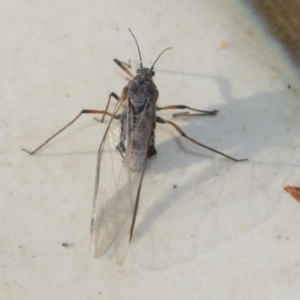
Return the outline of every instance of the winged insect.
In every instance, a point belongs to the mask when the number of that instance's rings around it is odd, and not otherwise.
[[[127,251],[133,235],[139,204],[142,184],[146,166],[150,160],[157,152],[155,146],[155,133],[156,123],[168,124],[174,127],[180,135],[192,142],[236,162],[244,161],[247,159],[236,159],[197,141],[185,134],[180,127],[173,122],[162,118],[156,115],[157,111],[173,109],[188,110],[182,113],[177,113],[172,116],[215,116],[218,110],[206,111],[192,108],[185,105],[172,105],[161,107],[157,106],[159,92],[153,81],[154,71],[154,66],[163,53],[172,48],[167,48],[160,53],[150,68],[144,68],[141,53],[138,43],[133,33],[129,30],[136,43],[139,55],[140,65],[135,76],[130,71],[127,64],[115,58],[114,62],[132,78],[124,88],[120,97],[113,92],[109,95],[106,110],[83,109],[75,118],[40,145],[33,151],[23,150],[30,154],[34,154],[55,137],[71,125],[83,114],[102,114],[102,123],[106,115],[110,117],[107,127],[98,150],[91,227],[90,250],[95,257],[102,256],[114,242],[118,262],[123,263],[126,257]],[[116,146],[112,146],[111,140],[114,139],[113,124],[117,122],[120,129],[118,137],[118,142]],[[112,97],[117,101],[112,113],[108,111]],[[112,159],[113,153],[117,151],[121,154],[122,160]],[[189,110],[195,112],[190,114]]]

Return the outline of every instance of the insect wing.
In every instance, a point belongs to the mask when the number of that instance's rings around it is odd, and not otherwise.
[[[98,257],[105,253],[114,242],[116,256],[119,263],[123,263],[126,257],[134,225],[135,217],[135,213],[139,199],[140,190],[147,159],[148,150],[152,127],[147,125],[153,124],[154,113],[149,113],[149,110],[154,112],[154,107],[150,106],[146,109],[135,119],[132,110],[128,104],[125,108],[126,112],[126,117],[123,125],[126,130],[126,152],[123,160],[113,144],[116,134],[113,129],[114,117],[122,109],[119,103],[109,123],[99,148],[96,172],[96,179],[93,206],[90,249],[92,254],[96,257]]]
[[[90,251],[94,257],[98,257],[105,253],[114,241],[115,237],[115,227],[111,218],[110,220],[109,209],[109,201],[110,191],[115,190],[114,186],[116,186],[115,177],[115,169],[122,169],[122,163],[119,159],[114,159],[112,146],[110,144],[110,139],[114,136],[114,132],[112,131],[113,123],[115,122],[114,118],[121,108],[120,102],[118,103],[107,127],[98,150],[95,181],[95,186],[93,204],[91,226]],[[112,185],[112,190],[109,189],[109,184]],[[109,173],[112,178],[107,178]]]

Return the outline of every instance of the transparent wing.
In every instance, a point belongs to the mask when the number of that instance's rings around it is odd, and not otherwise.
[[[95,188],[93,204],[91,231],[90,250],[95,257],[99,257],[107,251],[114,242],[115,250],[118,262],[124,263],[133,230],[143,176],[147,159],[148,150],[152,127],[148,125],[153,123],[154,114],[149,112],[149,110],[154,112],[154,106],[144,110],[136,120],[129,106],[126,106],[126,116],[123,125],[127,132],[126,141],[126,150],[124,160],[110,141],[114,140],[115,133],[113,129],[113,123],[117,121],[120,127],[120,121],[113,119],[121,110],[121,103],[116,108],[116,109],[109,123],[99,148],[97,165],[96,170]]]

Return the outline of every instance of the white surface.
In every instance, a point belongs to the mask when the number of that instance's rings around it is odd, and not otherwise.
[[[239,1],[191,1],[63,1],[9,1],[1,4],[1,116],[1,165],[0,299],[154,299],[297,299],[300,291],[300,205],[282,190],[285,185],[300,185],[299,118],[300,106],[297,74],[275,44],[266,36],[254,15]],[[220,109],[217,117],[174,119],[189,134],[201,142],[238,158],[249,158],[249,162],[237,164],[182,140],[171,127],[157,125],[157,155],[148,169],[142,192],[142,206],[134,243],[124,265],[117,264],[112,251],[96,261],[88,252],[89,234],[96,154],[105,126],[92,120],[92,116],[85,116],[35,156],[30,156],[21,151],[22,147],[33,149],[70,120],[83,108],[104,109],[110,91],[120,94],[127,77],[112,61],[114,57],[138,63],[138,52],[127,27],[132,29],[139,41],[145,66],[149,65],[164,48],[173,46],[157,63],[155,81],[160,92],[159,105],[184,104],[203,109]],[[229,42],[226,50],[219,46],[223,41]],[[171,111],[159,115],[171,119]],[[69,248],[62,247],[63,242],[71,243]]]

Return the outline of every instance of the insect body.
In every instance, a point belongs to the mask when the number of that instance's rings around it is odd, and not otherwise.
[[[124,263],[129,245],[133,235],[139,203],[144,173],[149,159],[157,153],[155,146],[155,131],[156,123],[168,124],[172,126],[184,137],[196,144],[235,161],[245,161],[234,158],[198,142],[185,134],[180,127],[171,121],[165,120],[156,115],[157,111],[169,109],[186,109],[197,112],[193,114],[187,112],[174,114],[173,116],[190,115],[215,115],[218,111],[203,111],[183,105],[173,105],[162,107],[156,106],[159,93],[153,81],[155,64],[162,54],[171,48],[166,49],[157,57],[150,69],[143,67],[140,49],[136,39],[131,30],[138,49],[140,60],[140,67],[134,77],[124,63],[116,59],[113,61],[132,78],[124,88],[120,98],[114,93],[110,94],[107,105],[106,110],[88,110],[84,109],[70,122],[33,151],[23,150],[30,154],[35,153],[56,136],[72,124],[83,114],[89,113],[94,114],[103,114],[102,121],[106,115],[111,116],[99,148],[96,169],[95,184],[91,228],[90,251],[96,257],[101,256],[114,243],[118,263]],[[113,147],[111,142],[114,138],[113,123],[119,122],[120,131],[117,145]],[[112,113],[108,111],[111,96],[118,101]],[[116,149],[121,155],[121,159],[114,159]]]
[[[120,142],[117,148],[125,160],[125,164],[133,170],[140,171],[143,166],[142,162],[145,158],[145,153],[147,158],[150,158],[157,153],[154,142],[154,133],[156,122],[156,104],[158,97],[158,91],[152,79],[152,69],[139,69],[137,76],[123,89],[122,99],[125,99],[125,108],[121,115],[121,131]],[[126,155],[126,144],[131,145],[130,155]]]

